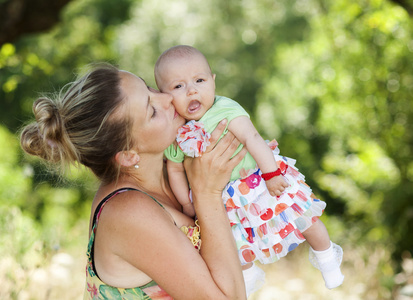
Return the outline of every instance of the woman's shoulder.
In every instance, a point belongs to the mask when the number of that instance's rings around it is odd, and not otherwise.
[[[115,187],[107,186],[105,187],[100,187],[96,193],[95,197],[93,201],[92,210],[95,211],[95,209],[103,210],[102,206],[109,207],[109,206],[116,207],[120,204],[126,205],[127,200],[129,205],[137,205],[145,199],[151,197],[139,191],[139,189],[132,187]],[[123,206],[121,205],[118,207],[120,208]]]
[[[156,214],[164,214],[164,209],[162,205],[154,198],[138,189],[132,188],[123,188],[117,192],[115,196],[107,202],[105,210],[109,213],[120,214],[126,217],[130,215],[136,218],[137,217],[146,219],[149,212]]]
[[[105,204],[105,208],[101,210],[99,224],[100,231],[104,233],[106,240],[114,244],[117,252],[123,257],[129,257],[124,253],[128,253],[128,248],[133,247],[143,247],[147,243],[151,244],[155,243],[157,238],[161,237],[166,232],[173,231],[176,226],[170,214],[149,196],[141,192],[134,190],[130,190],[119,194]]]
[[[114,191],[109,191],[109,198],[104,196],[104,205],[98,207],[95,247],[95,257],[99,274],[102,276],[106,275],[104,282],[117,286],[119,278],[122,278],[132,286],[137,286],[131,278],[139,278],[141,272],[145,272],[145,268],[140,268],[147,263],[155,259],[152,253],[153,248],[157,243],[162,232],[166,231],[170,231],[174,224],[165,213],[163,208],[153,200],[150,196],[135,189],[119,189]],[[108,273],[105,273],[108,269],[112,270]],[[116,278],[112,277],[116,273]],[[146,276],[144,281],[147,282]]]

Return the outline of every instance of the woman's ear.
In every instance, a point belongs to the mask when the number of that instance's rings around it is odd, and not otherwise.
[[[139,163],[140,158],[137,152],[133,150],[128,150],[130,151],[121,151],[116,154],[115,157],[116,162],[120,165],[124,167],[131,167]]]

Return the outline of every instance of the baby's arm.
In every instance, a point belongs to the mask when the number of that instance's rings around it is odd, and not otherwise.
[[[232,120],[229,124],[228,128],[247,149],[249,153],[253,156],[259,167],[263,173],[268,173],[276,171],[278,168],[271,149],[257,131],[251,121],[247,116],[241,116]],[[266,181],[267,188],[272,196],[280,196],[281,194],[288,185],[282,176],[276,176]]]
[[[176,198],[183,208],[183,212],[190,217],[194,217],[195,215],[194,207],[189,198],[189,188],[187,179],[183,164],[184,163],[179,163],[167,160],[167,170],[169,182],[171,188]]]

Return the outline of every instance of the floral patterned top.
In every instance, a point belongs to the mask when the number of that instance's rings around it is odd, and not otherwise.
[[[101,281],[96,272],[93,259],[94,242],[97,226],[101,212],[106,203],[115,196],[126,191],[134,190],[135,191],[140,191],[132,188],[123,188],[113,192],[107,196],[101,201],[96,209],[93,221],[93,225],[91,235],[89,241],[87,252],[86,285],[84,295],[84,300],[122,299],[123,300],[173,300],[154,280],[142,286],[134,288],[119,288],[108,285]],[[191,241],[196,249],[199,251],[201,246],[200,232],[200,228],[196,220],[195,226],[182,226],[181,229]],[[150,197],[163,208],[163,206],[153,197],[147,194]]]

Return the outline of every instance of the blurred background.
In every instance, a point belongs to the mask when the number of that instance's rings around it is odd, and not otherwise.
[[[97,182],[87,170],[74,170],[63,178],[46,168],[39,161],[23,155],[19,145],[18,130],[32,118],[32,102],[43,93],[56,93],[89,63],[100,61],[111,62],[144,78],[150,86],[154,86],[153,67],[158,56],[171,45],[187,44],[197,47],[206,55],[217,78],[217,94],[235,99],[245,107],[264,139],[278,139],[282,154],[294,158],[317,196],[328,203],[323,219],[333,240],[344,248],[343,271],[346,277],[343,286],[332,291],[325,289],[321,275],[308,261],[308,245],[302,245],[280,262],[263,267],[267,273],[267,284],[252,296],[252,300],[285,299],[413,299],[413,118],[413,2],[409,0],[334,0],[208,0],[0,0],[0,299],[82,299],[90,207]]]

